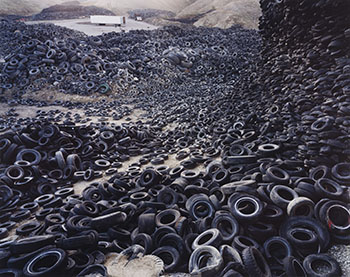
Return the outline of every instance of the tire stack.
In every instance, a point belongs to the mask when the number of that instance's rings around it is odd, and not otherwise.
[[[22,23],[0,21],[4,44],[10,43],[14,50],[3,49],[5,62],[0,64],[0,86],[6,89],[13,89],[23,91],[36,91],[44,88],[56,90],[66,93],[85,95],[100,94],[106,94],[112,91],[140,94],[143,90],[150,94],[166,90],[171,91],[180,88],[198,90],[198,83],[210,83],[214,84],[235,83],[246,74],[255,71],[258,57],[259,39],[257,32],[236,27],[225,30],[217,30],[215,37],[209,28],[179,28],[172,26],[152,31],[139,30],[126,33],[117,33],[113,32],[93,37],[88,37],[76,31],[67,39],[68,28],[63,30],[55,25],[43,25],[27,26]],[[236,40],[229,40],[233,35]]]
[[[81,47],[102,51],[99,55],[123,62],[130,72],[134,72],[136,61],[146,62],[146,82],[139,82],[117,101],[80,103],[54,102],[70,108],[84,108],[86,117],[97,114],[106,117],[96,124],[71,113],[39,111],[36,118],[17,119],[13,108],[1,121],[0,152],[0,260],[1,274],[10,273],[16,276],[46,276],[53,273],[69,276],[96,274],[107,276],[104,257],[112,252],[131,261],[139,256],[151,254],[161,258],[166,273],[181,272],[204,276],[341,276],[342,272],[337,261],[326,253],[332,244],[350,244],[350,193],[349,129],[347,125],[347,83],[349,46],[337,40],[348,42],[348,4],[344,1],[288,1],[261,1],[263,13],[261,21],[264,65],[256,69],[257,46],[252,43],[256,33],[236,28],[224,31],[197,28],[190,35],[189,30],[170,27],[150,32],[139,31],[129,34],[110,34],[71,42]],[[103,121],[108,117],[119,118],[132,112],[128,108],[122,111],[121,103],[133,104],[147,112],[147,120],[119,125]],[[191,78],[185,78],[180,69],[184,54],[194,56]],[[76,194],[72,184],[84,179],[88,184],[81,194]],[[119,168],[132,156],[143,156],[122,172]],[[17,102],[29,105],[49,105],[44,102],[30,102],[19,98]],[[172,154],[178,163],[170,168],[164,165]],[[156,85],[164,76],[170,80],[168,86]],[[234,67],[222,65],[227,56]],[[129,46],[118,50],[111,47],[118,44]],[[163,71],[165,64],[178,70]],[[262,71],[261,84],[257,82],[259,70]],[[193,170],[203,164],[204,171]],[[10,230],[15,230],[17,236],[10,236]],[[171,123],[175,126],[170,129],[163,128]],[[138,47],[130,46],[135,41],[139,42]],[[220,40],[228,50],[217,44]],[[38,40],[39,50],[44,43]],[[69,86],[66,93],[74,93]],[[234,39],[226,39],[234,33]],[[140,94],[134,97],[134,90]]]
[[[272,103],[277,105],[280,110],[291,115],[293,119],[297,137],[301,140],[302,145],[297,146],[300,157],[307,159],[307,164],[315,166],[320,164],[333,165],[349,156],[348,144],[350,110],[348,109],[350,101],[349,87],[350,83],[349,74],[350,64],[349,60],[350,48],[350,1],[300,1],[278,0],[275,1],[260,1],[263,14],[260,23],[260,31],[263,41],[263,49],[262,53],[264,66],[261,81],[265,86],[266,92],[263,97],[267,99],[272,99]],[[293,123],[285,120],[284,124],[286,130]]]

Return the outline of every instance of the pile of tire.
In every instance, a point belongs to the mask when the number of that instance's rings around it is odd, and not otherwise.
[[[105,52],[91,56],[97,60],[123,62],[127,76],[137,77],[140,81],[129,86],[124,100],[81,104],[55,102],[55,105],[84,108],[86,116],[95,114],[117,118],[130,114],[130,110],[121,108],[122,103],[131,103],[144,111],[147,120],[116,125],[103,121],[97,124],[72,114],[38,112],[35,119],[17,119],[13,109],[1,120],[0,151],[0,269],[0,274],[46,276],[52,273],[70,276],[83,276],[91,274],[109,275],[103,264],[108,253],[124,255],[130,260],[149,253],[163,260],[165,273],[181,272],[206,276],[341,276],[342,272],[337,261],[326,253],[333,244],[350,244],[350,164],[348,152],[350,145],[347,112],[348,93],[349,49],[349,5],[347,1],[287,1],[262,1],[260,31],[263,41],[262,62],[258,55],[259,45],[253,45],[253,39],[259,38],[255,32],[234,27],[228,30],[198,28],[189,30],[170,27],[150,32],[141,31],[85,38],[83,45],[78,40],[77,49],[85,45],[91,50]],[[193,63],[188,76],[181,57],[194,55],[193,50],[202,53]],[[88,184],[81,194],[75,193],[73,184],[83,179]],[[123,171],[119,169],[127,159],[142,156]],[[170,168],[163,164],[171,155],[179,162]],[[30,105],[48,105],[17,98],[18,103]],[[34,47],[47,45],[38,39]],[[53,40],[47,44],[57,48],[57,41]],[[70,84],[76,76],[70,71]],[[201,164],[205,170],[193,170]],[[140,67],[135,66],[137,59],[142,61]],[[76,92],[68,86],[66,93]],[[15,230],[16,236],[9,236],[10,231]],[[172,65],[173,72],[164,68]],[[163,128],[172,123],[175,127]],[[56,123],[64,118],[64,124]]]
[[[264,98],[272,100],[271,104],[277,105],[279,109],[290,114],[293,119],[284,121],[285,129],[293,120],[297,129],[301,129],[299,152],[313,165],[321,164],[332,165],[340,160],[347,159],[349,154],[348,145],[350,111],[349,107],[350,101],[349,77],[350,67],[349,57],[350,49],[350,3],[346,1],[297,1],[298,5],[293,1],[285,0],[277,1],[260,1],[263,14],[260,24],[260,32],[262,36],[264,48],[262,52],[264,68],[261,75],[261,79],[266,88]]]
[[[2,58],[17,52],[22,46],[32,39],[37,39],[42,41],[60,39],[66,39],[72,36],[77,39],[81,39],[85,37],[83,33],[58,26],[51,24],[46,24],[26,25],[25,23],[17,21],[16,22],[17,18],[12,19],[7,17],[7,19],[0,19],[0,36],[1,40],[0,49],[0,56]]]
[[[59,39],[35,34],[36,30],[44,30],[48,26],[48,32],[56,33],[56,27],[52,25],[42,25],[30,27],[16,23],[6,22],[2,24],[5,29],[10,29],[10,33],[18,29],[15,34],[21,45],[4,57],[5,63],[1,64],[0,85],[6,89],[15,88],[22,91],[31,91],[45,88],[59,90],[63,92],[85,95],[96,93],[105,94],[113,90],[118,91],[138,92],[146,88],[150,94],[166,89],[170,90],[185,82],[185,86],[198,87],[198,83],[204,82],[211,83],[220,83],[235,82],[241,79],[239,75],[255,71],[256,64],[255,60],[258,56],[259,39],[256,31],[245,30],[239,27],[235,27],[225,30],[216,29],[215,35],[207,28],[190,28],[182,29],[175,27],[167,27],[153,31],[131,31],[127,33],[108,33],[101,36],[91,37],[72,36],[68,38]],[[23,33],[31,33],[32,39],[21,42]],[[236,40],[230,40],[233,35]]]
[[[329,171],[323,166],[308,169],[301,160],[285,158],[289,143],[276,143],[272,140],[267,143],[263,131],[252,131],[250,124],[237,121],[230,130],[216,129],[226,140],[215,147],[190,147],[191,152],[179,151],[188,141],[179,139],[176,146],[170,141],[162,147],[157,138],[162,136],[161,128],[154,126],[148,130],[136,125],[88,127],[70,125],[44,124],[38,119],[26,127],[4,133],[0,141],[0,153],[3,169],[0,179],[1,202],[0,251],[1,274],[10,273],[28,276],[44,276],[50,273],[82,276],[98,272],[107,277],[107,269],[102,266],[106,254],[112,252],[131,256],[153,254],[163,259],[165,272],[186,272],[208,276],[215,274],[222,276],[304,276],[316,274],[315,264],[323,263],[329,266],[329,276],[339,276],[341,272],[338,263],[324,252],[334,243],[349,243],[349,189],[340,182],[349,177],[350,163],[338,163]],[[123,172],[117,171],[124,161],[141,153],[143,157]],[[170,153],[175,153],[180,165],[173,168],[161,165]],[[72,185],[79,180],[90,182],[80,195],[75,194]],[[199,164],[205,164],[205,172],[198,172],[190,169]],[[106,177],[106,181],[92,181],[102,176]],[[236,139],[235,143],[226,143],[230,137]],[[221,153],[222,161],[214,160]],[[8,236],[12,229],[17,235]]]

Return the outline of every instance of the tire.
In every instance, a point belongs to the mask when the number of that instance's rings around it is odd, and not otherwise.
[[[22,270],[11,268],[7,268],[3,269],[0,269],[0,276],[4,276],[4,277],[8,276],[15,277],[22,277],[23,275],[23,274]]]
[[[333,258],[326,254],[311,254],[305,258],[303,262],[303,266],[307,274],[307,276],[312,277],[337,277],[342,275],[341,269],[337,261]],[[313,265],[317,262],[327,263],[330,268],[329,272],[325,272],[319,273],[315,271]]]
[[[249,224],[246,228],[246,233],[251,237],[256,238],[256,242],[257,241],[260,243],[262,243],[267,239],[275,235],[276,235],[277,231],[274,225],[265,223],[261,221],[257,221],[257,222]]]
[[[257,198],[255,196],[244,194],[236,194],[238,195],[233,195],[229,198],[228,203],[231,212],[234,217],[240,222],[247,224],[255,221],[259,218],[262,213],[263,209],[263,205],[261,201]]]
[[[174,227],[175,224],[180,217],[181,215],[179,211],[174,209],[166,209],[168,210],[164,210],[157,214],[155,218],[155,223],[157,227],[161,227],[165,226]]]
[[[315,204],[314,203],[311,199],[304,197],[296,197],[298,198],[294,198],[291,202],[290,201],[287,207],[287,212],[288,216],[303,216],[312,217],[314,213],[314,208]]]
[[[217,212],[211,224],[211,227],[219,230],[221,234],[223,241],[227,242],[231,242],[232,240],[240,231],[239,223],[237,221],[230,213],[219,213]]]
[[[108,277],[108,274],[107,269],[104,265],[98,264],[94,264],[92,265],[91,265],[82,270],[77,276],[78,277],[90,276],[91,275],[93,276]]]
[[[221,245],[219,248],[220,253],[223,259],[224,259],[224,263],[227,264],[230,262],[238,263],[242,265],[243,263],[240,253],[234,248],[228,245]]]
[[[270,268],[262,254],[257,248],[253,247],[246,247],[242,252],[242,257],[243,263],[246,269],[247,273],[249,277],[258,277],[256,276],[263,277],[267,276],[271,277],[272,276]]]
[[[314,232],[318,235],[317,236],[319,240],[320,246],[320,251],[325,252],[328,248],[330,241],[330,235],[328,231],[320,222],[313,218],[300,216],[296,216],[294,217],[290,217],[285,220],[280,227],[279,232],[281,237],[287,238],[287,234],[288,230],[299,227],[304,228],[306,228]]]
[[[270,238],[264,242],[263,246],[265,255],[268,260],[269,261],[276,262],[279,264],[283,264],[283,260],[287,257],[291,256],[293,251],[291,246],[289,242],[285,239],[281,237],[276,236]]]
[[[159,242],[159,246],[169,246],[174,248],[179,252],[180,256],[184,256],[182,255],[186,254],[186,246],[185,246],[183,238],[181,238],[178,234],[172,233],[168,234],[167,234],[162,237]]]
[[[116,212],[115,212],[97,217],[92,219],[91,222],[91,227],[96,230],[101,231],[106,230],[110,227],[115,225],[120,224],[126,221],[127,217],[126,213],[118,211]]]
[[[28,261],[23,270],[24,275],[28,277],[41,276],[47,276],[53,273],[57,274],[58,273],[66,267],[67,263],[67,257],[66,252],[60,249],[54,248],[52,249],[43,251]],[[50,262],[50,264],[47,268],[43,269],[42,270],[42,266],[39,267],[41,267],[40,271],[36,271],[35,269],[37,264],[44,260],[49,259],[47,258],[53,259],[54,263]]]
[[[284,259],[283,262],[285,273],[287,277],[307,277],[307,274],[304,269],[302,264],[295,258],[293,256],[289,256]]]
[[[290,178],[289,174],[284,170],[277,167],[269,167],[266,172],[266,176],[270,182],[273,182],[277,184],[285,185],[289,184]]]
[[[220,272],[223,267],[223,259],[219,251],[215,247],[209,246],[202,246],[195,249],[191,255],[189,261],[189,274],[196,276],[210,277],[215,275]],[[207,262],[203,265],[202,258],[204,258]]]
[[[294,227],[296,228],[292,228],[287,231],[287,239],[291,244],[294,248],[297,253],[303,257],[304,257],[310,254],[317,252],[319,247],[319,240],[316,234],[312,231],[308,229],[300,227]]]
[[[265,206],[265,207],[262,214],[261,219],[264,222],[274,224],[280,224],[280,222],[282,222],[285,215],[282,209],[279,207],[273,204],[269,204]]]
[[[150,235],[144,233],[140,233],[132,240],[132,244],[134,245],[136,244],[142,246],[144,249],[144,254],[149,254],[153,251],[154,247],[152,239],[150,236]]]
[[[180,255],[178,251],[174,248],[169,246],[165,246],[158,248],[152,252],[152,255],[158,256],[164,263],[164,268],[166,272],[174,272],[178,266],[180,261]]]
[[[10,250],[12,254],[20,254],[32,252],[45,246],[49,245],[54,244],[55,238],[55,237],[50,235],[47,235],[43,236],[38,236],[30,237],[22,239],[16,241],[10,245]]]
[[[273,202],[275,204],[280,207],[284,209],[286,209],[289,203],[293,200],[298,197],[298,195],[294,190],[289,187],[281,185],[277,185],[273,187],[270,193],[270,198]]]
[[[321,198],[326,198],[338,200],[341,197],[344,191],[342,187],[336,182],[330,179],[324,178],[318,179],[315,185],[315,190]]]
[[[221,243],[222,243],[223,239],[221,234],[219,230],[215,228],[212,228],[200,234],[194,241],[192,245],[192,249],[194,250],[199,247],[204,246],[212,246],[218,248]]]

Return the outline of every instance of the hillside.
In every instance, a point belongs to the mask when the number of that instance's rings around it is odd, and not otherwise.
[[[176,13],[182,11],[186,7],[191,4],[195,2],[195,0],[146,0],[148,1],[140,0],[117,0],[119,1],[111,0],[81,0],[80,2],[86,5],[93,5],[102,7],[110,10],[116,13],[120,12],[124,13],[130,10],[137,9],[156,9],[170,11]]]
[[[175,24],[180,22],[185,23],[190,23],[199,26],[227,28],[235,24],[241,25],[247,28],[257,28],[258,19],[260,15],[260,10],[258,0],[150,0],[146,1],[142,0],[80,0],[81,5],[86,6],[95,6],[110,10],[116,14],[125,14],[130,11],[137,9],[152,9],[168,11],[176,14],[175,21],[169,21],[167,16],[156,16],[151,18],[147,18],[147,22],[154,24],[161,25]],[[1,0],[0,7],[0,14],[7,14],[30,15],[40,13],[42,9],[47,8],[56,4],[60,4],[67,1],[63,0],[40,1],[42,0]]]
[[[1,14],[5,15],[7,14],[26,15],[30,15],[41,12],[41,10],[48,7],[53,5],[58,4],[65,2],[64,0],[52,0],[48,1],[36,0],[1,0],[0,3],[0,16]]]
[[[235,24],[239,24],[247,28],[257,28],[258,18],[260,15],[260,9],[258,0],[196,0],[195,2],[185,8],[177,14],[176,19],[182,20],[196,17],[199,15],[203,15],[193,23],[195,26],[218,27],[223,28],[227,28]]]

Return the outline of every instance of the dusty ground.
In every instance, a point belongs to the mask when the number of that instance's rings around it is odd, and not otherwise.
[[[118,27],[106,25],[107,26],[102,26],[91,24],[89,18],[84,18],[80,19],[60,20],[36,21],[28,21],[24,23],[28,24],[51,23],[59,26],[68,28],[83,32],[88,35],[96,36],[104,33],[113,32],[121,32],[123,31],[128,32],[132,30],[141,30],[139,29],[152,30],[157,29],[157,26],[152,25],[144,22],[137,21],[127,18],[125,26]]]

